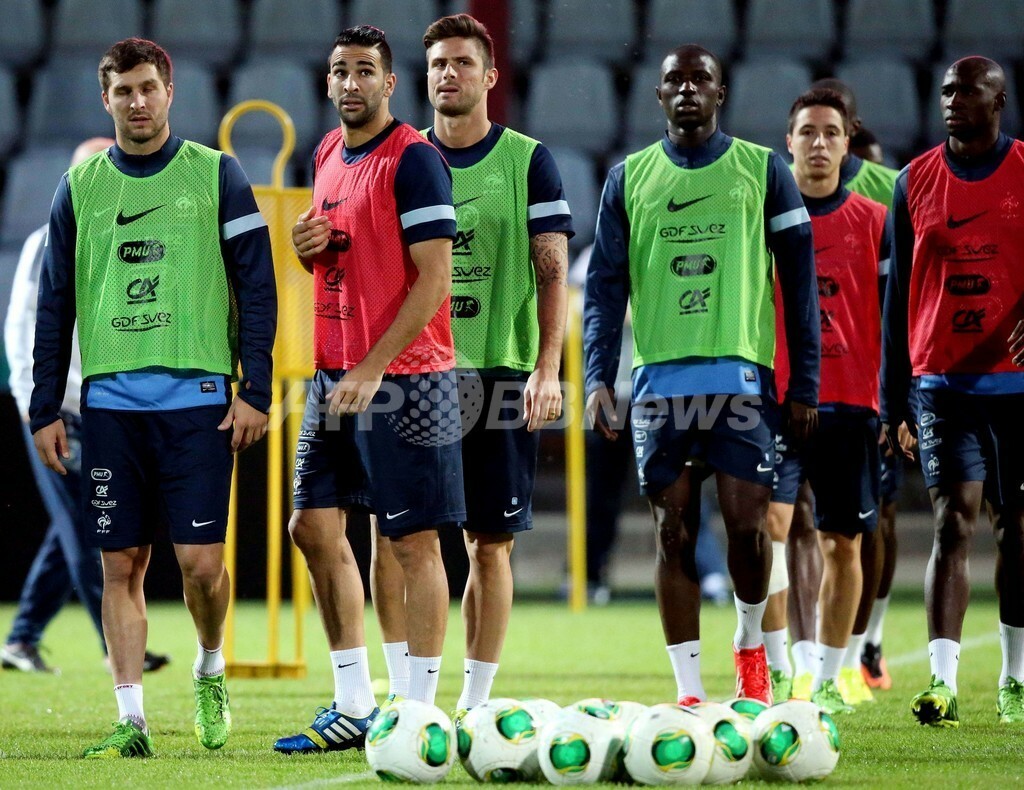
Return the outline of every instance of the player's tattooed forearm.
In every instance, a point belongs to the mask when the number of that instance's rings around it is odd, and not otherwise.
[[[568,240],[566,234],[559,232],[537,234],[530,239],[531,255],[535,270],[537,284],[538,288],[543,288],[549,285],[567,286],[568,262]]]

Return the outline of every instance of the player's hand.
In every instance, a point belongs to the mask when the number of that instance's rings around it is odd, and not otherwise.
[[[66,475],[67,471],[59,458],[70,459],[70,454],[64,422],[59,418],[33,434],[33,439],[36,450],[41,460],[46,467],[62,475]]]
[[[562,394],[556,369],[537,367],[529,377],[524,390],[524,408],[528,431],[533,432],[558,419],[562,410]]]
[[[316,256],[325,249],[330,239],[331,221],[325,216],[315,216],[315,207],[311,205],[304,213],[300,215],[292,229],[292,245],[297,255],[302,259],[308,259]]]
[[[918,446],[916,425],[913,431],[907,422],[903,422],[899,425],[897,434],[899,445],[902,450],[904,455],[910,460],[914,460],[914,452]]]
[[[901,422],[898,427],[888,423],[882,423],[880,444],[884,443],[887,448],[886,456],[899,454],[910,460],[914,460],[913,451],[916,447],[917,443],[906,422]]]
[[[585,425],[593,426],[606,440],[615,441],[619,438],[618,433],[610,427],[608,409],[614,402],[614,393],[612,389],[607,387],[593,391],[587,399],[585,411]]]
[[[258,410],[236,395],[233,400],[223,421],[217,428],[222,432],[234,426],[231,443],[232,452],[241,452],[265,436],[268,426],[268,415]]]
[[[384,371],[366,364],[365,359],[347,372],[327,395],[329,415],[351,415],[364,412],[369,406],[380,387]]]
[[[818,409],[793,400],[788,400],[788,418],[790,430],[795,440],[802,442],[810,438],[817,428],[818,422]]]
[[[1008,338],[1009,350],[1010,354],[1013,355],[1012,360],[1013,364],[1017,366],[1024,366],[1024,320],[1020,320]]]

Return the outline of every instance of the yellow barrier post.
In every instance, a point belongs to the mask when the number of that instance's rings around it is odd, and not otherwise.
[[[586,588],[586,529],[585,430],[584,419],[585,399],[583,373],[582,294],[578,289],[572,289],[569,294],[565,347],[565,376],[567,401],[564,405],[566,460],[567,543],[570,584],[569,605],[572,612],[584,611],[587,605]]]

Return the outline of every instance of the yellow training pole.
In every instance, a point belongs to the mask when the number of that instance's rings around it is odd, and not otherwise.
[[[582,294],[573,288],[569,294],[565,349],[565,377],[568,402],[565,406],[566,492],[568,527],[567,542],[570,588],[569,603],[571,611],[580,612],[586,609],[586,534],[584,398],[582,322]]]

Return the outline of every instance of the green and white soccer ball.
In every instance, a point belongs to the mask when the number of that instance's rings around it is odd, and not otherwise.
[[[840,741],[838,731],[832,718],[811,702],[799,700],[791,700],[767,709],[756,718],[753,727],[754,761],[763,778],[775,781],[801,782],[825,779],[834,769],[840,756]]]
[[[517,699],[495,698],[470,710],[462,720],[458,728],[458,750],[463,766],[474,779],[485,782],[535,781],[541,777],[537,756],[537,724],[529,709]]]
[[[628,732],[623,750],[625,770],[636,783],[647,785],[668,785],[673,784],[698,785],[703,782],[709,771],[715,748],[715,740],[711,728],[701,717],[687,709],[673,704],[659,704],[649,708],[634,720]]]
[[[533,718],[538,730],[544,723],[558,715],[563,710],[561,706],[549,699],[536,697],[520,698],[520,703],[528,710]]]
[[[403,781],[417,783],[434,783],[446,778],[456,758],[456,738],[450,718],[436,706],[413,700],[402,700],[380,711],[367,733],[365,745],[366,758],[370,766],[380,778],[386,781]]]
[[[634,701],[623,700],[612,703],[617,711],[617,717],[626,732],[634,721],[638,717],[647,710],[648,706],[642,704]]]
[[[759,714],[766,710],[769,706],[759,700],[747,697],[737,697],[724,702],[725,705],[747,720],[753,722]]]
[[[578,710],[570,706],[542,725],[538,736],[537,757],[543,775],[551,784],[562,785],[590,784],[613,779],[619,764],[619,755],[624,737],[624,730],[618,721],[610,716],[605,718]]]
[[[752,765],[753,753],[750,734],[751,722],[731,708],[720,703],[704,702],[695,706],[691,709],[710,726],[715,740],[715,747],[709,771],[704,780],[704,784],[730,784],[740,781],[746,776]]]

